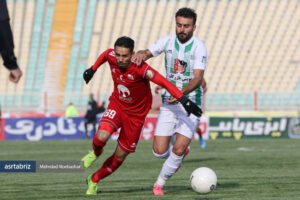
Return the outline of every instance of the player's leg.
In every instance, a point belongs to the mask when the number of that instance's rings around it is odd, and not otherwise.
[[[202,138],[202,133],[200,128],[198,127],[197,126],[196,133],[198,134],[199,138],[199,143],[202,149],[203,147],[203,150],[206,146],[206,143],[203,137]]]
[[[162,189],[163,187],[172,176],[174,174],[175,174],[179,167],[181,166],[183,158],[184,158],[186,149],[187,149],[190,143],[191,139],[187,137],[180,134],[177,134],[176,140],[174,144],[173,148],[170,154],[170,155],[164,163],[160,173],[154,185],[153,195],[163,195]],[[161,189],[161,192],[157,192],[160,191]]]
[[[170,145],[171,136],[154,136],[153,143],[153,150],[152,150],[154,155],[158,158],[167,159],[169,156],[172,149],[173,145]]]
[[[173,135],[175,126],[177,121],[175,114],[167,107],[161,107],[157,122],[155,129],[154,137],[153,142],[153,153],[156,157],[161,158],[167,159],[169,156],[173,146],[174,145],[170,145],[171,136]]]
[[[198,123],[198,119],[194,116],[193,115],[189,117],[187,116],[185,112],[179,112],[175,114],[177,114],[178,120],[175,131],[177,132],[176,134],[176,138],[172,151],[167,159],[164,163],[156,182],[155,182],[153,190],[153,194],[156,195],[163,195],[163,187],[181,165],[183,159],[186,151],[190,143],[192,137],[196,129],[196,127]]]
[[[129,116],[125,116],[125,124],[122,125],[122,128],[120,132],[118,142],[118,146],[114,154],[106,160],[100,169],[95,173],[91,176],[89,176],[90,180],[88,180],[88,187],[87,194],[96,194],[96,191],[98,191],[94,189],[97,188],[97,184],[95,188],[95,184],[99,181],[113,173],[122,164],[128,154],[131,153],[135,152],[140,136],[142,128],[143,128],[144,119],[136,119]]]
[[[93,138],[93,144],[92,142],[93,149],[90,153],[83,158],[85,168],[87,168],[91,166],[94,162],[100,155],[102,152],[107,140],[108,140],[112,133],[120,127],[121,123],[120,118],[121,120],[121,113],[122,112],[118,111],[118,106],[117,106],[112,103],[110,103],[107,110],[103,115],[100,121],[100,124],[97,132]]]
[[[97,183],[101,180],[108,176],[118,169],[122,164],[126,157],[129,153],[124,150],[118,146],[114,154],[109,157],[103,164],[101,168],[96,172],[88,177],[87,180],[88,188],[86,192],[86,194],[90,195],[94,195],[97,194],[97,187],[98,189]]]
[[[81,159],[84,163],[84,167],[86,168],[90,167],[101,154],[103,151],[103,147],[105,146],[106,142],[109,138],[113,132],[114,129],[111,124],[110,124],[106,122],[102,122],[99,126],[99,130],[98,131],[94,136],[92,145],[93,149],[93,151],[91,151],[85,156]]]
[[[173,145],[170,145],[170,141],[172,136],[173,135],[175,126],[176,126],[177,120],[175,113],[167,106],[165,108],[165,106],[160,108],[160,112],[158,118],[158,119],[155,130],[153,144],[153,153],[156,157],[161,158],[168,159],[170,156],[171,150],[172,152]],[[154,195],[163,195],[163,191],[162,188],[165,183],[164,180],[159,177],[155,183],[154,184],[152,191]]]

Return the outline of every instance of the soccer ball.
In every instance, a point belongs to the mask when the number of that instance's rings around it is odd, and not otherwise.
[[[193,171],[190,177],[190,183],[192,188],[195,192],[203,194],[208,193],[215,189],[216,187],[217,181],[217,177],[215,173],[212,169],[205,167],[200,167]]]

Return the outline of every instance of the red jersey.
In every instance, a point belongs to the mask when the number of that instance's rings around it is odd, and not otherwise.
[[[150,80],[159,85],[167,89],[174,97],[178,99],[183,95],[172,83],[168,81],[155,70],[146,63],[144,62],[139,66],[131,62],[131,63],[127,69],[121,70],[118,66],[115,58],[115,54],[114,49],[108,49],[99,56],[97,60],[93,66],[93,70],[96,71],[98,67],[102,64],[107,61],[110,65],[111,73],[114,83],[114,90],[109,100],[115,103],[119,106],[121,110],[131,113],[138,116],[146,116],[148,112],[151,107],[152,101],[152,97],[150,85]]]

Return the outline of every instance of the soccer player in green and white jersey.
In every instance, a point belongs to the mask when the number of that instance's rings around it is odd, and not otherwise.
[[[176,21],[176,34],[170,35],[159,39],[146,50],[140,51],[133,56],[132,61],[138,64],[152,57],[157,56],[163,52],[165,53],[165,72],[166,78],[179,88],[184,94],[200,107],[202,106],[203,90],[201,86],[206,66],[206,48],[203,42],[199,39],[193,36],[196,26],[196,15],[195,11],[189,8],[181,8],[176,13],[175,19]],[[159,114],[154,137],[153,146],[153,154],[157,157],[166,159],[157,180],[154,185],[153,190],[153,195],[164,195],[163,191],[163,187],[170,178],[177,170],[180,166],[184,157],[187,153],[188,147],[199,122],[199,118],[193,115],[188,116],[181,105],[176,102],[178,101],[165,90],[162,95],[163,103]],[[169,145],[171,137],[176,134],[176,140],[173,147]]]

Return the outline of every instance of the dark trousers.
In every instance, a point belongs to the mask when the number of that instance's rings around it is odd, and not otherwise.
[[[97,124],[96,120],[92,121],[88,121],[86,120],[84,124],[85,130],[86,139],[87,138],[89,138],[88,129],[88,124],[92,124],[93,126],[93,131],[91,135],[92,137],[93,139],[93,137],[96,133],[97,128],[96,130],[96,124]]]

